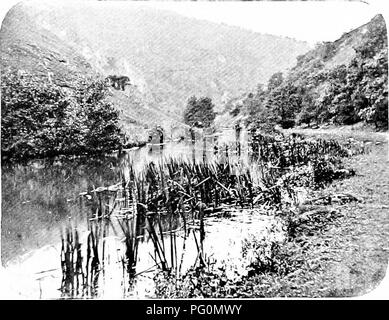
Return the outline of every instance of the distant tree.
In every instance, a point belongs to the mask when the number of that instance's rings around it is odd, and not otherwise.
[[[264,90],[262,85],[258,85],[255,93],[251,93],[247,95],[243,102],[243,108],[245,116],[245,125],[252,131],[260,130],[262,132],[270,133],[274,132],[275,125],[277,124],[278,118],[272,107],[268,104],[268,91]]]
[[[306,55],[302,54],[303,55],[298,55],[296,58],[297,64],[296,62],[296,66],[298,66],[298,67],[302,65],[306,59]]]
[[[267,89],[269,92],[280,86],[283,82],[283,76],[282,72],[278,72],[278,73],[273,74],[270,78],[267,85]]]
[[[188,100],[187,106],[184,112],[184,122],[190,126],[203,127],[207,127],[211,126],[217,114],[214,112],[214,105],[212,102],[211,98],[207,97],[195,98],[197,97],[193,96]]]
[[[272,90],[268,94],[267,101],[267,105],[272,109],[275,116],[277,120],[275,121],[279,124],[284,128],[288,128],[293,126],[295,122],[295,114],[299,111],[301,104],[302,97],[301,90],[290,81],[285,81],[280,85]]]
[[[248,124],[254,121],[259,117],[261,116],[261,112],[263,108],[263,101],[265,97],[265,92],[263,89],[262,85],[258,85],[257,90],[255,93],[251,93],[247,94],[245,98],[242,101],[242,115],[243,115],[245,119],[245,123]]]
[[[255,117],[251,118],[246,123],[247,126],[250,131],[254,131],[258,130],[262,132],[269,133],[273,133],[278,120],[275,114],[273,109],[265,105],[263,105],[258,111]]]
[[[306,124],[310,126],[312,122],[317,121],[317,107],[315,99],[316,98],[313,94],[309,93],[306,93],[302,98],[301,108],[299,112],[296,116],[296,123],[299,124]]]
[[[337,49],[335,44],[331,42],[324,42],[320,47],[320,51],[319,49],[321,59],[325,61],[328,60],[334,56],[336,52],[336,48]]]

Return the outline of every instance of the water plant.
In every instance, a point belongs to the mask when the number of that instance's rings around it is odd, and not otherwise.
[[[153,246],[153,251],[150,255],[156,268],[162,272],[164,279],[175,286],[186,283],[187,288],[192,288],[184,295],[193,296],[213,296],[216,291],[199,280],[194,282],[195,275],[199,279],[213,279],[221,286],[223,276],[213,274],[209,267],[210,263],[204,250],[204,242],[206,237],[205,222],[208,216],[220,214],[230,207],[251,208],[266,206],[284,214],[277,214],[285,220],[287,236],[291,239],[301,232],[304,221],[295,210],[299,202],[298,191],[319,188],[334,179],[346,176],[341,164],[340,158],[348,155],[347,149],[334,141],[306,139],[300,136],[259,136],[253,138],[251,146],[251,162],[246,164],[229,156],[220,161],[191,162],[181,158],[162,158],[157,162],[146,163],[140,170],[135,168],[131,162],[126,163],[118,175],[118,182],[110,186],[93,187],[79,196],[86,199],[90,210],[85,273],[83,280],[87,288],[97,288],[100,272],[104,270],[105,240],[109,230],[117,221],[124,246],[124,253],[121,259],[124,271],[132,282],[136,277],[139,241],[147,235]],[[250,266],[251,273],[287,273],[291,264],[290,257],[284,252],[283,245],[278,243],[250,241],[246,245],[250,252],[257,252]],[[65,279],[73,279],[75,273],[71,267],[70,253],[76,246],[70,236],[67,241],[69,249],[64,244],[65,260],[63,271]],[[194,241],[197,253],[191,269],[182,270],[183,259],[188,239]],[[178,248],[177,241],[179,237],[183,237],[182,248]],[[313,220],[324,221],[319,213]],[[82,271],[82,260],[78,260],[78,269]],[[67,287],[72,289],[72,282],[67,280]],[[198,291],[205,290],[201,295]]]

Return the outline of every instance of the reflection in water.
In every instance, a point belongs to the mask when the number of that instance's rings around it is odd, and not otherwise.
[[[201,139],[162,144],[150,144],[143,148],[128,150],[118,157],[114,156],[101,159],[87,159],[36,161],[28,165],[2,166],[2,263],[9,271],[19,275],[23,273],[28,281],[20,285],[19,292],[26,296],[35,296],[35,291],[39,292],[38,297],[56,297],[58,286],[53,285],[53,278],[62,279],[62,297],[127,296],[152,296],[152,272],[156,267],[182,274],[196,263],[205,264],[205,253],[219,251],[218,247],[212,247],[212,238],[223,233],[223,221],[218,221],[217,225],[209,225],[210,221],[199,208],[197,202],[171,203],[163,211],[158,203],[161,199],[147,205],[156,207],[152,216],[145,211],[141,193],[136,200],[123,184],[136,174],[144,169],[146,163],[159,163],[166,157],[179,157],[184,161],[196,163],[213,162],[222,164],[235,163],[250,166],[247,133],[230,130],[219,136],[205,134]],[[217,188],[223,190],[211,197],[206,190],[210,181],[203,177],[197,197],[205,202],[215,201],[215,197],[228,198],[222,185]],[[230,232],[227,239],[240,239],[241,235]],[[132,186],[139,191],[148,186]],[[166,214],[169,210],[173,212],[179,210],[179,214]],[[59,230],[64,230],[60,243]],[[121,288],[119,293],[113,288]],[[158,191],[149,189],[150,193]]]

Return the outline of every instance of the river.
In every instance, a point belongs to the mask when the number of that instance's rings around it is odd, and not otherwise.
[[[136,170],[142,170],[144,164],[151,161],[155,163],[170,157],[184,159],[188,161],[222,161],[227,157],[246,163],[249,162],[248,144],[249,140],[247,132],[242,131],[238,138],[235,131],[227,129],[216,135],[206,135],[196,140],[195,144],[188,140],[157,145],[150,144],[143,147],[126,150],[119,156],[113,155],[98,159],[38,160],[25,165],[6,165],[2,167],[2,210],[1,259],[2,265],[0,294],[4,298],[37,299],[47,299],[64,297],[60,290],[62,274],[60,261],[61,249],[61,233],[70,225],[79,231],[81,242],[85,243],[88,232],[87,218],[90,208],[82,200],[79,195],[87,190],[114,185],[120,180],[120,175],[128,163],[132,163]],[[204,252],[218,264],[230,266],[230,273],[244,272],[241,265],[241,251],[242,241],[251,234],[267,234],[269,229],[281,226],[272,218],[241,210],[230,210],[228,218],[215,216],[205,219],[206,237],[204,243]],[[153,250],[152,243],[147,235],[143,236],[139,244],[136,271],[138,275],[136,286],[127,287],[123,278],[123,272],[119,256],[123,253],[122,241],[112,224],[104,240],[107,248],[109,262],[105,265],[103,282],[96,297],[101,298],[136,298],[153,297],[153,282],[152,278],[155,264],[150,254]],[[177,255],[183,257],[180,269],[184,273],[196,260],[196,248],[195,233],[176,238]],[[240,149],[226,149],[225,146],[239,141]]]

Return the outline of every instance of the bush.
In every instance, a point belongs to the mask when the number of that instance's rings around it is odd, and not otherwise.
[[[16,73],[2,74],[1,93],[1,132],[2,156],[3,160],[23,160],[40,157],[50,157],[62,154],[69,155],[79,154],[102,153],[118,148],[122,137],[118,124],[119,115],[112,105],[105,101],[106,87],[102,81],[90,81],[82,79],[76,83],[68,84],[73,89],[65,89],[53,83],[45,82],[39,77],[28,75],[20,76]]]
[[[281,275],[285,275],[294,270],[293,262],[285,249],[286,242],[281,243],[273,240],[263,239],[253,235],[251,235],[242,242],[242,257],[250,262],[248,266],[248,277],[253,276],[257,274],[270,273]]]

